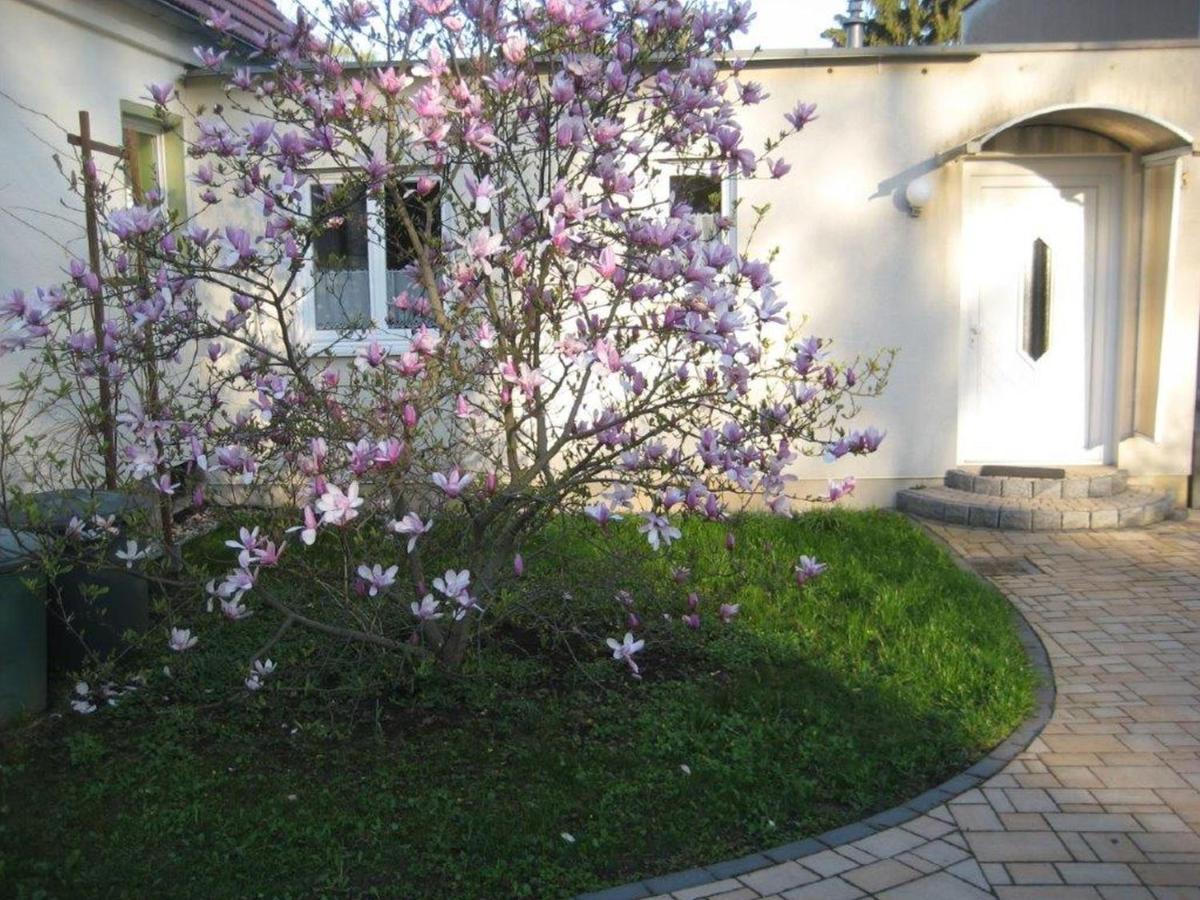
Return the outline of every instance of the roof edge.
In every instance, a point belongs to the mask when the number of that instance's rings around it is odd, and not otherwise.
[[[987,54],[1012,53],[1077,52],[1200,49],[1200,38],[1126,41],[989,44],[957,44],[953,45],[846,48],[799,48],[755,51],[751,49],[735,51],[733,55],[758,65],[775,63],[802,65],[806,63],[837,64],[853,64],[867,62],[941,61],[946,62],[968,61]]]

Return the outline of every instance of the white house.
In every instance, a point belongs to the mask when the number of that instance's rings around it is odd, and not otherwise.
[[[955,46],[767,51],[749,63],[770,96],[743,120],[753,140],[765,137],[798,99],[818,103],[820,116],[786,154],[794,172],[787,180],[713,184],[726,208],[774,207],[755,240],[782,249],[774,270],[794,308],[809,314],[813,333],[835,337],[842,355],[891,345],[899,350],[889,387],[864,415],[889,437],[857,470],[860,500],[890,506],[905,487],[938,484],[947,470],[963,465],[1118,466],[1142,486],[1169,493],[1177,505],[1200,499],[1193,488],[1200,297],[1200,199],[1189,182],[1200,124],[1200,0],[978,0],[967,10],[963,43]],[[29,286],[55,279],[63,262],[60,245],[80,242],[77,213],[57,205],[65,191],[50,153],[69,153],[65,132],[76,128],[78,109],[89,110],[96,139],[135,147],[175,203],[188,204],[181,136],[162,132],[137,104],[148,83],[180,79],[185,103],[213,96],[212,82],[190,74],[204,17],[212,4],[234,11],[247,33],[279,25],[278,13],[264,0],[2,0],[0,18],[9,51],[0,61],[0,203],[6,239],[0,243],[0,286]],[[821,488],[832,470],[815,460],[799,466],[800,492]]]

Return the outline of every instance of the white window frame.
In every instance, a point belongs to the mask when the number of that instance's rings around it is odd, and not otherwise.
[[[383,200],[377,193],[367,192],[366,200],[369,305],[372,327],[347,334],[342,331],[316,328],[315,292],[316,278],[314,247],[310,242],[305,258],[303,296],[298,320],[300,339],[321,355],[335,357],[351,357],[375,342],[391,353],[403,352],[410,348],[413,329],[385,327],[376,323],[386,323],[390,302],[387,286],[386,231]],[[334,185],[342,183],[350,172],[344,169],[309,171],[309,180],[302,195],[302,212],[307,218],[312,216],[312,185]],[[440,187],[442,239],[452,232],[452,205],[449,201],[447,185],[440,176],[422,171],[408,171],[403,174],[402,181],[410,181],[426,175],[434,179]]]
[[[699,169],[708,164],[709,160],[686,159],[678,157],[664,156],[652,159],[650,163],[652,170],[657,170],[657,176],[652,179],[652,198],[655,203],[670,203],[670,181],[673,176],[704,175],[709,174]],[[719,178],[721,187],[721,216],[729,219],[732,224],[725,234],[725,239],[736,252],[738,245],[737,196],[737,173],[727,173]],[[728,162],[721,162],[724,167]]]

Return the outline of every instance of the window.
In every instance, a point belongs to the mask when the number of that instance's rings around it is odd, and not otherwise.
[[[1048,351],[1050,336],[1051,270],[1051,249],[1043,239],[1038,238],[1033,241],[1030,263],[1025,284],[1023,348],[1030,358],[1037,361]]]
[[[153,109],[122,101],[122,142],[126,152],[125,179],[128,204],[141,203],[148,192],[157,191],[169,211],[179,219],[186,215],[186,185],[184,171],[184,147],[179,132],[179,119],[172,117],[164,121],[155,116]]]
[[[420,289],[418,245],[412,233],[427,247],[436,248],[442,239],[444,212],[440,183],[424,195],[418,195],[416,178],[406,179],[387,188],[382,198],[368,194],[362,186],[351,186],[339,175],[317,177],[309,189],[309,213],[327,226],[311,246],[311,303],[305,314],[313,340],[328,343],[333,353],[352,353],[363,340],[406,340],[408,332],[432,321],[411,306],[400,308],[394,302],[399,295],[408,294],[411,301],[419,301],[425,292]]]
[[[369,329],[371,325],[370,259],[366,194],[360,191],[351,196],[340,196],[336,186],[317,183],[312,186],[311,200],[314,217],[325,219],[326,229],[313,243],[313,291],[316,331],[337,331],[349,328]]]
[[[672,204],[686,203],[699,218],[703,237],[709,240],[717,235],[717,216],[734,219],[736,208],[736,182],[733,176],[722,177],[710,173],[706,161],[658,160],[653,166],[654,180],[654,201]],[[732,227],[725,232],[729,243],[736,244],[736,229]]]
[[[707,175],[672,175],[669,180],[669,189],[672,203],[686,202],[695,213],[705,215],[717,215],[721,213],[722,197],[722,186],[719,179]]]
[[[386,264],[387,297],[391,299],[412,288],[419,279],[416,271],[419,264],[416,249],[409,227],[416,231],[422,244],[435,247],[441,240],[442,228],[441,191],[439,185],[423,197],[416,194],[414,181],[406,181],[397,186],[392,186],[385,192]],[[410,329],[418,327],[425,320],[411,310],[398,309],[389,302],[387,308],[387,327],[398,329]],[[402,208],[408,220],[399,214]]]

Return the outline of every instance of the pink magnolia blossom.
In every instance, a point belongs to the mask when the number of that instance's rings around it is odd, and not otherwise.
[[[285,544],[276,545],[274,541],[266,541],[263,545],[257,548],[253,552],[253,563],[265,567],[273,567],[279,565],[282,556],[286,548]]]
[[[607,525],[610,521],[619,520],[623,517],[613,512],[607,503],[598,503],[583,507],[585,514],[602,526]]]
[[[408,512],[401,519],[393,521],[389,526],[395,533],[407,536],[407,552],[412,553],[419,538],[430,531],[433,526],[433,519],[423,522],[415,512]]]
[[[380,90],[391,96],[395,96],[407,88],[413,81],[407,76],[396,72],[394,67],[390,66],[386,69],[376,72],[376,81]]]
[[[337,485],[330,485],[327,489],[319,498],[316,504],[316,511],[322,515],[321,523],[344,526],[357,517],[359,508],[363,503],[363,499],[359,497],[359,487],[357,482],[352,482],[344,493]]]
[[[517,365],[506,360],[501,366],[501,373],[504,380],[518,388],[527,400],[533,400],[536,396],[540,387],[548,382],[538,368],[531,368],[525,361]]]
[[[809,123],[813,121],[817,118],[815,104],[799,102],[791,112],[785,114],[785,118],[788,122],[796,131],[800,131]]]
[[[501,50],[504,57],[508,62],[514,65],[518,65],[525,60],[528,50],[528,42],[521,34],[512,34],[502,43]]]
[[[172,628],[170,632],[169,647],[176,652],[182,652],[190,649],[196,646],[198,642],[198,637],[194,636],[189,629]]]
[[[835,502],[839,500],[843,497],[851,495],[855,491],[856,483],[853,476],[849,476],[841,480],[830,480],[828,497],[831,502]]]
[[[264,661],[255,659],[251,665],[249,674],[243,683],[249,691],[258,691],[263,687],[266,680],[276,672],[276,665],[272,660],[268,659]]]
[[[371,341],[367,346],[359,348],[356,352],[354,363],[355,367],[361,371],[378,368],[387,359],[388,351],[377,341]]]
[[[468,173],[464,180],[475,211],[481,215],[486,216],[491,213],[493,202],[502,192],[493,182],[489,175],[477,180],[473,174]]]
[[[253,551],[258,548],[260,539],[259,528],[248,529],[245,527],[240,527],[237,539],[231,539],[224,542],[225,546],[238,551]]]
[[[303,510],[303,514],[304,524],[299,526],[293,526],[287,529],[288,533],[300,531],[300,538],[304,544],[310,546],[315,542],[319,523],[311,507],[305,506]]]
[[[670,546],[673,540],[680,538],[682,534],[681,530],[670,523],[666,517],[653,513],[643,513],[643,523],[638,527],[639,532],[646,535],[649,544],[656,552],[662,546]]]
[[[822,574],[827,569],[827,564],[819,562],[813,558],[808,556],[802,555],[795,567],[794,571],[797,584],[801,586]]]
[[[369,566],[363,564],[358,567],[357,574],[367,586],[368,595],[373,597],[386,590],[394,584],[399,567],[395,565],[388,567],[385,571],[379,563]]]
[[[442,618],[443,614],[440,610],[440,603],[436,600],[432,594],[426,594],[419,603],[414,601],[411,605],[411,609],[413,616],[422,622],[436,620]]]
[[[635,640],[631,632],[627,632],[624,636],[623,640],[619,642],[613,638],[606,638],[606,644],[612,651],[613,659],[627,664],[635,677],[640,677],[640,670],[633,656],[645,647],[645,641],[640,639]]]
[[[457,466],[446,473],[436,472],[431,475],[431,479],[437,487],[441,489],[451,499],[459,498],[473,479],[473,473],[462,473]]]
[[[148,92],[156,105],[165,106],[168,104],[174,93],[174,86],[171,82],[146,85]]]
[[[600,275],[607,280],[611,280],[616,272],[617,268],[616,257],[612,247],[605,247],[601,252],[598,258],[597,266],[597,270]]]
[[[768,170],[772,178],[777,179],[781,178],[787,174],[791,168],[790,164],[782,159],[776,160],[767,160],[767,164]]]
[[[221,67],[228,55],[228,51],[224,51],[218,52],[211,48],[198,46],[193,49],[195,54],[205,68],[212,69],[217,69]]]
[[[484,319],[479,325],[476,331],[475,341],[483,349],[490,349],[495,346],[495,333],[492,328],[491,323]]]
[[[252,615],[252,612],[245,607],[239,598],[229,598],[221,601],[221,612],[229,619],[235,621],[239,621]]]
[[[448,570],[441,576],[434,579],[433,587],[448,598],[456,599],[468,592],[470,581],[470,572],[465,569],[461,571]]]
[[[500,252],[504,247],[503,235],[494,234],[486,227],[481,227],[472,231],[462,239],[462,246],[468,255],[480,268],[484,273],[490,276],[493,272],[491,258]]]

